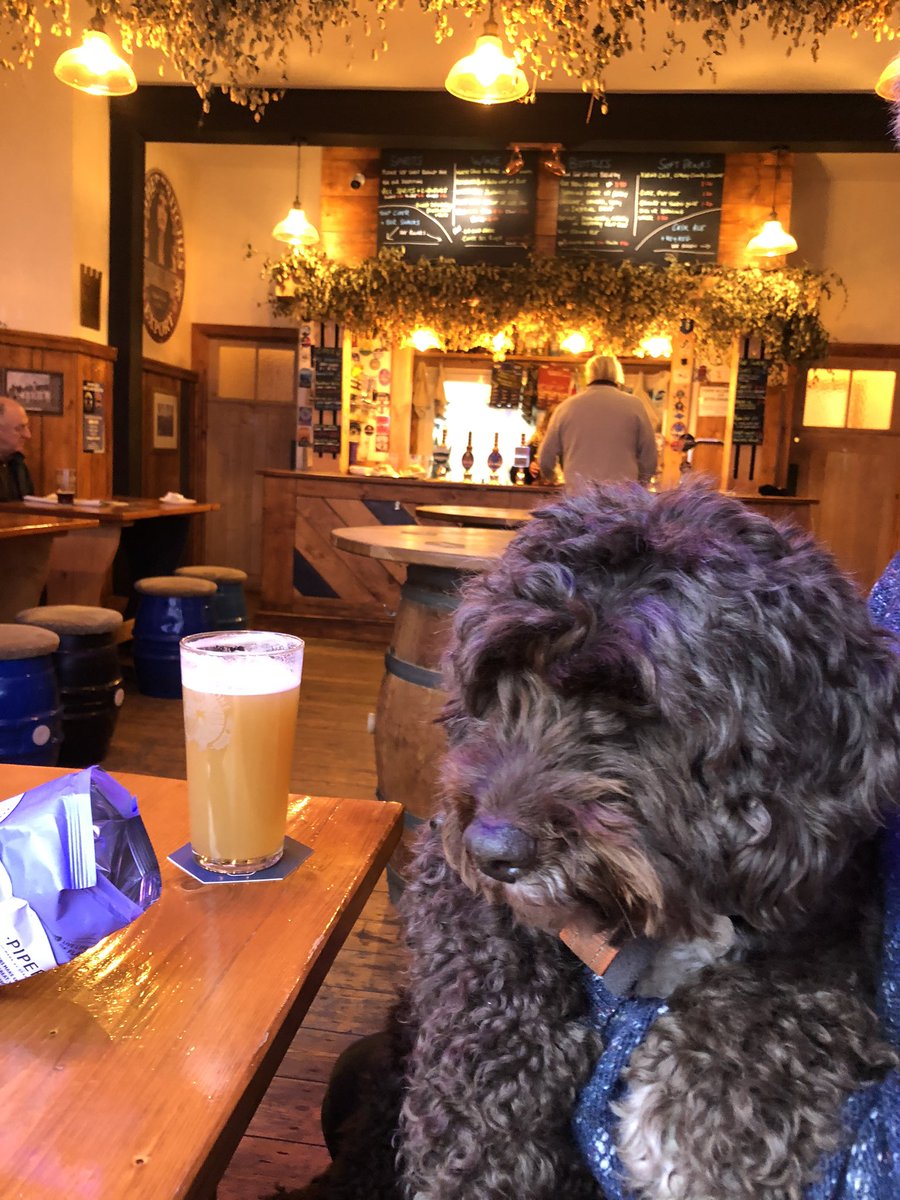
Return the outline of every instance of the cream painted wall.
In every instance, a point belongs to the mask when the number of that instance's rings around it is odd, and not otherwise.
[[[0,144],[4,148],[0,184],[0,323],[12,329],[76,337],[100,343],[107,342],[109,145],[107,102],[60,85],[51,72],[60,45],[55,38],[52,46],[39,52],[32,70],[0,71]],[[87,329],[79,324],[80,267],[82,263],[102,273],[101,330]]]
[[[51,75],[58,44],[52,38],[30,71],[0,72],[0,144],[4,149],[0,180],[0,323],[10,328],[105,342],[108,275],[108,119],[106,102],[61,86]],[[160,344],[145,336],[146,356],[189,367],[191,323],[274,324],[266,302],[267,286],[260,274],[264,258],[279,254],[270,229],[285,215],[294,195],[296,152],[292,147],[148,145],[146,163],[168,173],[182,209],[186,240],[186,294],[182,314],[172,339]],[[791,261],[836,270],[848,289],[828,303],[825,321],[834,340],[900,343],[900,152],[881,154],[796,155],[792,228],[801,248]],[[79,264],[103,271],[100,332],[79,326]],[[301,195],[311,221],[319,223],[321,150],[316,147],[301,148]]]
[[[893,154],[850,154],[796,155],[791,229],[800,247],[788,261],[792,265],[806,262],[816,270],[832,269],[843,279],[847,295],[839,288],[826,305],[823,317],[833,341],[900,344],[900,152]]]
[[[147,145],[146,169],[159,168],[171,181],[181,210],[185,234],[185,297],[182,312],[172,337],[166,343],[156,343],[144,332],[144,356],[189,368],[191,323],[257,325],[291,324],[271,316],[267,301],[267,284],[260,274],[265,257],[277,257],[281,249],[271,236],[272,227],[285,216],[293,201],[296,182],[296,150],[292,147],[174,145],[154,143]],[[301,150],[301,196],[307,215],[315,225],[319,222],[321,149],[304,146]]]

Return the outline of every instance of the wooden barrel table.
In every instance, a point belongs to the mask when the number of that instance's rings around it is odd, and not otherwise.
[[[415,510],[417,520],[424,524],[437,524],[476,528],[507,529],[516,529],[531,519],[533,513],[527,509],[487,506],[445,505],[418,505]]]
[[[337,549],[406,565],[406,572],[377,704],[374,740],[379,799],[404,804],[404,837],[389,866],[389,886],[395,898],[402,886],[402,875],[416,831],[434,810],[438,770],[445,743],[443,731],[437,720],[444,702],[440,667],[463,577],[489,568],[515,535],[513,530],[415,526],[355,526],[331,531]]]

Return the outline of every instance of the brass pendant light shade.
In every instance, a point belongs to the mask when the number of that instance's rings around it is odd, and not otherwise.
[[[778,217],[776,207],[778,185],[780,180],[782,147],[776,147],[771,211],[761,230],[748,241],[745,252],[750,258],[761,259],[777,258],[794,252],[799,248],[796,239],[784,228]]]
[[[60,55],[54,67],[54,73],[57,79],[71,87],[92,95],[103,96],[123,96],[133,93],[137,87],[136,77],[129,63],[116,53],[109,37],[104,31],[102,17],[98,14],[89,29],[85,30],[81,46],[71,48]]]
[[[301,202],[299,192],[301,151],[298,143],[297,150],[296,183],[294,203],[286,217],[276,225],[272,231],[272,238],[296,247],[309,246],[319,243],[320,237],[318,230],[307,218]]]
[[[884,99],[893,102],[900,103],[900,53],[889,62],[880,75],[875,88],[877,94]]]
[[[477,39],[474,51],[456,62],[446,77],[445,84],[446,90],[456,97],[471,102],[486,105],[505,103],[523,99],[528,94],[529,85],[515,57],[507,55],[504,51],[492,5],[481,36]]]

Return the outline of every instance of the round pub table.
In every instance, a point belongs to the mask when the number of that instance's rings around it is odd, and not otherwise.
[[[424,524],[441,524],[462,527],[504,529],[517,529],[532,518],[531,510],[501,507],[444,505],[418,505],[415,510],[417,519]]]
[[[488,569],[512,540],[515,530],[417,526],[367,526],[332,530],[332,539],[337,549],[406,565],[406,572],[376,709],[374,743],[379,800],[399,801],[405,806],[403,840],[388,869],[390,893],[395,899],[402,888],[402,876],[417,828],[434,812],[438,766],[445,747],[444,731],[438,721],[444,702],[440,665],[464,576]]]

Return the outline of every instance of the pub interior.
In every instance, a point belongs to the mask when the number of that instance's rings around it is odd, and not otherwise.
[[[141,777],[151,779],[170,834],[167,781],[186,778],[180,683],[146,684],[141,624],[156,597],[183,610],[236,587],[237,624],[305,638],[306,654],[290,792],[383,809],[382,825],[358,836],[360,847],[322,951],[314,940],[268,1050],[241,1060],[237,1039],[202,1047],[204,1079],[173,1073],[159,1089],[217,1093],[219,1072],[236,1081],[183,1160],[149,1183],[149,1148],[131,1144],[129,1167],[95,1163],[100,1191],[240,1200],[303,1183],[328,1163],[317,1115],[333,1060],[356,1038],[380,1027],[402,962],[394,905],[411,834],[430,814],[439,752],[440,654],[459,579],[492,563],[532,511],[561,492],[561,481],[528,477],[529,449],[556,403],[578,389],[590,353],[616,352],[655,429],[660,468],[650,490],[667,491],[703,474],[752,510],[812,530],[865,596],[900,547],[900,156],[891,128],[900,82],[874,89],[893,56],[898,23],[851,37],[854,3],[843,27],[824,32],[817,56],[764,28],[763,11],[726,36],[711,70],[700,71],[703,26],[687,28],[685,49],[666,57],[664,4],[648,21],[647,40],[608,64],[604,96],[561,69],[531,81],[522,101],[476,104],[448,93],[442,81],[489,11],[450,11],[454,37],[437,42],[432,14],[388,7],[384,49],[326,16],[320,46],[285,34],[286,66],[262,69],[266,95],[244,104],[215,88],[204,98],[148,41],[134,52],[135,92],[92,96],[54,78],[54,63],[91,22],[93,5],[73,5],[66,37],[41,3],[34,10],[48,27],[25,69],[16,4],[0,14],[0,128],[5,152],[0,200],[0,392],[28,410],[33,497],[0,504],[0,629],[25,614],[63,639],[96,635],[99,625],[42,625],[40,608],[113,613],[100,630],[112,647],[110,736],[95,761],[142,796]],[[47,1196],[78,1157],[78,1130],[66,1129],[58,1164],[31,1169],[24,1154],[0,1151],[0,1195]],[[140,988],[138,959],[119,969],[108,958],[71,976],[71,988]],[[117,1038],[94,1012],[82,1029],[72,1017],[83,993],[67,994],[70,1061]],[[15,764],[82,760],[24,758],[0,746],[0,800],[33,785]],[[763,255],[747,245],[775,216],[796,242]],[[305,829],[328,864],[327,816],[311,814]],[[278,239],[272,232],[289,207],[304,211],[306,228]],[[115,4],[102,7],[116,48],[128,26]],[[74,499],[58,497],[60,469],[75,468]],[[45,1049],[34,1049],[27,1086],[39,1088]],[[37,979],[3,989],[25,1005]],[[21,1037],[42,1046],[23,1009]],[[169,864],[163,887],[185,887]],[[252,1006],[249,987],[230,1002]],[[238,918],[251,930],[263,912]]]

